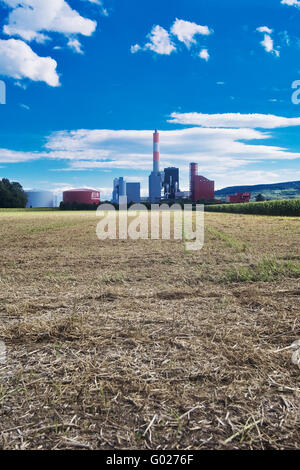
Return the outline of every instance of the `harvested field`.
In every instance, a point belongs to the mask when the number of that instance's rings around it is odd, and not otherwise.
[[[186,252],[181,241],[99,241],[96,236],[97,220],[94,213],[28,212],[2,212],[0,216],[1,254],[0,277],[0,340],[6,344],[6,362],[0,363],[0,449],[300,449],[299,412],[299,369],[291,360],[292,350],[287,348],[300,337],[300,275],[300,219],[217,213],[206,213],[205,246],[200,252]]]

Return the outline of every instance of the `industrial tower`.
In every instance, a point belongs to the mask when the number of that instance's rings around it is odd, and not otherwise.
[[[160,172],[159,165],[160,156],[159,141],[159,134],[157,128],[153,136],[153,170],[149,177],[149,201],[152,203],[159,202],[161,198],[162,182],[162,176]]]
[[[198,163],[190,163],[190,191],[192,200],[195,204],[199,200],[203,199],[206,200],[213,200],[215,196],[214,191],[215,186],[215,182],[207,179],[203,176],[198,175]]]

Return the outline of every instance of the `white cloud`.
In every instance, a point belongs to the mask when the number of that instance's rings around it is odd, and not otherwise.
[[[300,159],[300,154],[278,146],[268,145],[268,140],[274,136],[270,133],[249,128],[213,128],[193,127],[186,129],[161,132],[161,168],[175,166],[180,169],[181,181],[181,189],[188,189],[188,180],[189,162],[194,161],[199,162],[199,171],[208,177],[215,179],[217,187],[227,186],[233,184],[248,184],[258,182],[269,182],[284,181],[300,179],[300,171],[288,170],[290,171],[279,170],[279,162]],[[23,162],[46,158],[54,161],[63,160],[68,162],[68,166],[51,171],[66,172],[74,172],[117,169],[129,170],[133,178],[133,171],[145,171],[150,172],[152,168],[152,131],[121,130],[117,131],[108,129],[90,130],[80,130],[55,132],[47,138],[47,143],[43,152],[19,152],[0,148],[0,163],[10,163]],[[146,191],[147,181],[136,175],[135,180],[141,180]],[[272,171],[269,167],[276,161],[276,170]],[[258,164],[266,166],[268,162],[268,168],[257,168]],[[292,120],[289,124],[294,125]]]
[[[262,46],[265,48],[266,52],[270,52],[275,54],[278,57],[280,55],[279,51],[274,49],[274,42],[272,38],[269,35],[265,34],[264,37],[263,41],[261,41]]]
[[[146,37],[151,40],[142,47],[138,44],[131,46],[131,53],[135,53],[142,50],[152,50],[152,51],[162,55],[169,55],[177,50],[176,44],[172,41],[171,36],[179,41],[184,43],[189,50],[193,44],[196,44],[195,35],[209,35],[214,32],[207,26],[203,26],[187,21],[177,19],[172,26],[170,32],[159,25],[154,26],[150,34]],[[202,49],[198,56],[207,61],[209,59],[209,55],[207,49]]]
[[[169,55],[177,49],[172,42],[169,34],[167,30],[158,25],[153,28],[151,32],[148,36],[149,42],[145,45],[145,49],[148,49],[162,55]]]
[[[27,41],[37,40],[43,42],[46,38],[42,31],[63,33],[64,35],[77,34],[81,34],[85,36],[91,36],[96,29],[97,23],[89,19],[82,17],[77,11],[72,9],[65,0],[3,0],[12,10],[9,15],[8,22],[3,29],[4,33],[10,36],[18,36]]]
[[[197,161],[207,169],[220,168],[229,169],[264,160],[283,160],[300,158],[300,153],[290,152],[283,148],[267,145],[248,143],[246,141],[270,139],[272,135],[249,128],[229,129],[217,129],[196,127],[187,129],[161,132],[161,166],[170,166],[175,165],[183,170],[187,168],[190,161]],[[70,132],[63,131],[54,134],[49,137],[46,147],[49,154],[48,158],[70,160],[70,170],[76,171],[86,169],[122,169],[150,170],[152,166],[152,131],[79,130]]]
[[[199,54],[199,57],[204,60],[207,61],[209,60],[210,56],[207,49],[202,49]]]
[[[1,0],[9,9],[9,13],[2,31],[8,36],[20,38],[27,42],[35,41],[41,44],[54,38],[53,33],[60,33],[68,39],[67,45],[70,49],[79,54],[83,53],[82,46],[76,35],[91,36],[96,28],[97,22],[82,16],[69,5],[69,0]],[[20,79],[27,78],[36,81],[43,81],[51,86],[59,86],[59,80],[56,70],[57,62],[50,57],[40,57],[28,46],[25,50],[25,43],[20,40],[12,39],[6,42],[2,40],[1,45],[4,55],[0,54],[0,74]],[[107,17],[107,12],[104,8],[102,0],[84,0],[100,6],[103,14]],[[61,49],[61,45],[54,45],[53,49]]]
[[[171,33],[176,36],[178,40],[182,42],[190,49],[191,45],[196,43],[195,36],[198,35],[210,35],[212,32],[208,26],[202,26],[192,22],[176,19],[171,29]]]
[[[274,42],[271,36],[271,35],[273,32],[274,31],[266,26],[261,26],[263,27],[258,27],[257,30],[258,32],[265,33],[264,35],[264,39],[260,43],[268,53],[274,53],[278,58],[280,54],[279,51],[274,48]]]
[[[0,75],[11,77],[19,80],[22,79],[27,78],[34,81],[41,81],[46,83],[50,86],[55,87],[59,86],[59,77],[56,71],[57,63],[55,60],[50,57],[40,57],[31,49],[29,45],[22,41],[14,39],[4,40],[0,40]]]
[[[83,54],[82,47],[81,43],[76,39],[74,38],[70,38],[67,45],[71,49],[75,52],[81,54]]]
[[[142,49],[140,45],[136,44],[136,45],[131,46],[131,53],[134,54],[141,50]]]
[[[296,0],[282,0],[281,3],[282,4],[288,5],[290,6],[294,6],[300,8],[300,1]]]
[[[47,158],[47,152],[26,152],[10,150],[11,149],[0,148],[0,163],[15,163],[32,161],[41,159],[42,158]]]
[[[286,127],[300,126],[300,118],[289,118],[277,116],[269,114],[268,115],[260,114],[244,114],[236,113],[214,114],[188,113],[172,113],[169,122],[185,125],[194,125],[211,128],[240,128],[256,129],[260,128],[265,129],[272,129]]]
[[[258,27],[257,30],[259,32],[266,33],[270,35],[271,33],[272,35],[273,30],[269,28],[266,26],[261,26],[263,27]]]

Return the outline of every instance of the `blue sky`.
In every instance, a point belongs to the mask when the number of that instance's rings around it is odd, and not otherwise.
[[[103,197],[111,197],[113,177],[124,176],[130,181],[142,181],[143,195],[147,195],[147,178],[152,166],[152,132],[155,127],[161,131],[161,167],[172,165],[180,167],[182,189],[188,189],[188,166],[190,161],[198,161],[200,173],[215,180],[217,188],[238,184],[250,184],[300,180],[300,105],[292,103],[292,83],[300,79],[300,1],[288,0],[151,0],[0,0],[0,79],[6,83],[7,91],[6,105],[0,105],[0,176],[20,181],[25,188],[50,189],[57,192],[74,187],[91,187],[101,190]]]

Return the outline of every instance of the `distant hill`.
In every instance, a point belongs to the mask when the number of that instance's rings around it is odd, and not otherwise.
[[[285,199],[289,199],[300,198],[300,181],[296,181],[294,182],[290,182],[270,184],[265,184],[246,186],[237,186],[227,187],[217,191],[215,193],[216,198],[226,198],[227,195],[244,192],[250,192],[252,196],[251,199],[254,200],[257,195],[261,194],[267,199],[274,200]]]

